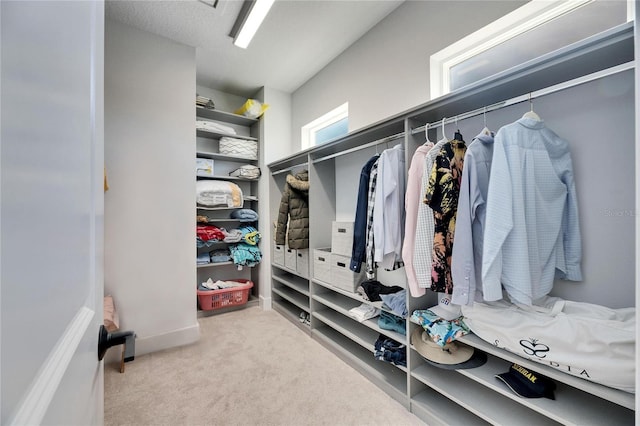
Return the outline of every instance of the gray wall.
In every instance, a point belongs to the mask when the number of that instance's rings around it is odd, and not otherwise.
[[[349,101],[349,131],[355,130],[418,105],[429,100],[429,56],[523,5],[526,1],[407,1],[295,92],[292,97],[292,131],[294,152],[300,149],[300,127],[306,124],[345,102]]]
[[[194,165],[196,135],[194,123],[195,69],[195,49],[108,19],[106,23],[105,48],[105,159],[110,189],[105,195],[105,293],[113,295],[121,320],[121,328],[134,330],[137,334],[136,353],[141,354],[196,341],[199,336],[196,302],[195,193]]]

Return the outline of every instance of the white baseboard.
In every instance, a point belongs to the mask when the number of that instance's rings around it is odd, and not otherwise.
[[[198,341],[200,337],[199,323],[197,321],[194,325],[162,334],[143,338],[136,338],[136,345],[135,352],[136,356],[151,353],[170,348],[187,345]]]
[[[265,297],[261,295],[259,298],[259,305],[261,309],[266,310],[271,310],[272,308],[272,298],[270,297]]]
[[[142,338],[136,336],[135,345],[135,357],[142,355],[189,344],[197,342],[200,337],[199,323],[196,322],[194,325],[162,334]],[[108,352],[105,358],[105,363],[119,363],[121,356],[121,347],[116,347],[119,349],[113,349]]]

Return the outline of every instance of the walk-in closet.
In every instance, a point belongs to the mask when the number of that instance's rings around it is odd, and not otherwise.
[[[494,132],[528,114],[537,114],[547,127],[568,141],[573,165],[582,240],[582,278],[579,282],[555,280],[552,294],[563,299],[625,309],[635,297],[635,228],[634,205],[636,198],[635,132],[633,26],[625,24],[538,58],[333,141],[270,164],[272,191],[278,194],[285,174],[309,169],[310,277],[272,261],[273,307],[296,324],[299,310],[311,313],[310,325],[300,326],[428,424],[521,424],[525,418],[531,424],[602,424],[612,421],[621,424],[633,424],[635,399],[633,394],[578,377],[570,366],[549,362],[545,365],[501,348],[499,342],[486,341],[471,332],[458,340],[486,354],[487,360],[480,368],[448,370],[432,366],[424,361],[409,338],[419,326],[410,313],[437,305],[436,293],[428,289],[415,298],[407,290],[406,305],[409,315],[402,333],[382,328],[376,319],[358,321],[349,312],[362,303],[391,313],[390,307],[369,301],[356,291],[343,290],[339,276],[325,275],[319,258],[328,257],[336,244],[335,223],[354,223],[361,169],[371,158],[393,149],[403,149],[402,166],[406,174],[415,150],[427,142],[463,137],[468,145],[484,128]],[[493,376],[508,370],[513,362],[551,378],[555,383],[555,400],[521,398]],[[374,358],[376,337],[381,334],[407,346],[407,366],[379,362]],[[408,288],[403,268],[389,272],[378,266],[376,279],[387,286],[398,285]],[[588,335],[565,336],[572,344],[589,346]],[[278,196],[271,196],[271,213],[276,213]],[[617,141],[613,150],[606,141]]]
[[[334,425],[639,425],[637,342],[640,265],[640,113],[640,2],[632,0],[166,0],[0,1],[0,134],[0,424],[5,425]]]

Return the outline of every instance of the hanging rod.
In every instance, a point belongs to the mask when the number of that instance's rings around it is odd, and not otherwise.
[[[494,111],[500,109],[516,104],[524,102],[567,89],[634,68],[634,61],[630,61],[613,67],[580,77],[526,94],[492,104],[473,110],[447,118],[445,120],[444,124],[449,124],[483,114],[490,111]],[[439,128],[442,124],[442,119],[429,124],[428,129]],[[414,128],[410,131],[412,135],[425,131],[425,125]]]
[[[277,171],[271,172],[272,175],[275,175],[285,173],[291,171],[296,168],[303,167],[308,165],[308,162],[304,162],[304,163],[297,164],[293,166],[288,167],[284,169],[281,169]]]
[[[354,152],[374,146],[389,142],[394,140],[399,139],[405,136],[405,131],[399,133],[382,138],[375,141],[370,142],[366,144],[357,146],[356,147],[332,154],[311,161],[314,163],[318,163],[327,160]]]

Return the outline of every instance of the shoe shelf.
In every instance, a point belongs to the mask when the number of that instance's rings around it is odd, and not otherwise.
[[[635,399],[633,394],[625,392],[595,383],[579,378],[540,363],[534,362],[521,357],[499,348],[481,339],[473,333],[460,338],[461,342],[508,361],[517,363],[525,367],[538,372],[552,379],[557,382],[562,382],[574,388],[580,389],[586,394],[590,394],[611,402],[614,410],[616,405],[632,410],[635,406]]]
[[[508,371],[512,363],[488,354],[487,363],[477,368],[457,370],[455,372],[471,379],[497,393],[502,395],[555,421],[565,424],[588,425],[595,425],[611,423],[616,424],[632,424],[634,415],[632,411],[560,382],[556,382],[555,400],[544,398],[522,398],[513,393],[503,382],[495,378],[495,375]]]
[[[381,310],[395,315],[392,310],[386,307],[382,301],[377,301],[373,302],[365,299],[358,293],[349,292],[345,290],[333,286],[329,283],[324,282],[316,279],[311,280],[316,284],[324,288],[352,299],[359,302],[358,305],[363,303],[374,307]]]
[[[346,317],[330,309],[326,309],[322,310],[319,310],[313,313],[313,318],[317,319],[333,328],[349,339],[373,354],[375,349],[374,346],[378,336],[373,330],[361,325],[356,321]]]
[[[309,298],[285,286],[273,286],[272,289],[273,292],[290,303],[305,311],[309,312]]]
[[[300,316],[301,309],[308,313],[310,312],[309,308],[302,308],[290,302],[286,299],[282,298],[279,294],[273,293],[274,297],[272,301],[272,306],[274,310],[278,312],[296,326],[306,333],[310,335],[310,325],[300,322]]]
[[[302,294],[308,297],[310,296],[308,281],[304,280],[299,277],[287,272],[274,272],[271,279]]]
[[[311,336],[352,367],[357,370],[380,388],[386,393],[408,409],[407,388],[407,378],[406,369],[394,365],[386,362],[377,360],[372,353],[349,338],[341,334],[332,325],[314,324]],[[313,318],[316,318],[317,312],[313,312]]]
[[[453,402],[489,423],[502,425],[519,424],[525,419],[528,425],[558,424],[555,421],[516,402],[499,393],[487,392],[484,386],[459,374],[454,370],[445,370],[425,363],[419,367],[412,369],[411,375],[429,387],[446,397]],[[412,356],[419,356],[416,352],[412,350]]]
[[[363,325],[380,334],[382,334],[404,344],[407,342],[406,336],[395,331],[381,328],[378,324],[378,317],[373,318],[360,322],[349,315],[349,310],[360,305],[357,301],[347,298],[335,293],[327,292],[329,293],[315,294],[313,299],[341,314],[357,324]],[[377,340],[377,335],[373,341]]]
[[[284,265],[274,264],[272,264],[273,270],[273,274],[280,274],[279,270],[280,271],[281,271],[299,279],[308,282],[308,280],[308,278],[303,276],[293,269],[285,267]]]
[[[441,394],[434,390],[423,385],[424,389],[411,398],[411,412],[415,414],[418,418],[422,419],[431,426],[439,426],[462,425],[468,426],[475,425],[490,425],[486,421],[466,410],[461,410],[459,406]]]

